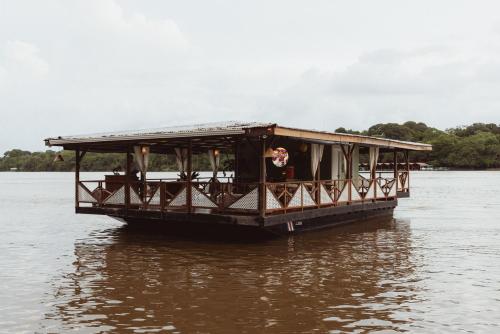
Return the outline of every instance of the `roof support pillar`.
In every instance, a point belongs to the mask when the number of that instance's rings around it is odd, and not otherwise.
[[[79,190],[80,176],[81,162],[86,153],[86,151],[80,151],[80,149],[78,146],[75,151],[75,207],[78,208],[79,206]]]
[[[132,162],[133,164],[131,152],[131,148],[130,145],[127,149],[126,155],[126,159],[125,184],[125,206],[126,214],[128,214],[128,211],[130,203],[130,188],[131,170]]]
[[[78,147],[75,151],[75,208],[79,208],[79,191],[80,173],[80,151]]]
[[[265,217],[266,205],[266,159],[265,155],[266,149],[266,142],[265,138],[261,138],[261,148],[259,153],[260,157],[259,158],[259,167],[260,171],[259,176],[260,180],[259,181],[259,212],[261,217]]]
[[[393,158],[393,166],[394,178],[396,183],[395,186],[397,190],[398,188],[398,182],[399,184],[398,177],[398,153],[397,149],[394,149]]]
[[[192,213],[192,178],[191,180],[192,172],[192,141],[193,140],[189,139],[188,146],[187,164],[186,177],[186,197],[187,211],[188,213]]]

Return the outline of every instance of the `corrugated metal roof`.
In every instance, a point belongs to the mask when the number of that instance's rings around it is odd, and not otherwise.
[[[45,139],[47,145],[52,146],[65,146],[79,144],[94,144],[127,141],[155,140],[196,137],[221,136],[229,136],[245,134],[247,129],[273,127],[276,135],[283,135],[292,137],[301,138],[311,141],[320,141],[326,143],[332,142],[347,143],[355,143],[367,146],[372,145],[391,148],[398,148],[420,150],[432,150],[431,145],[419,143],[401,141],[385,138],[381,138],[350,134],[313,130],[300,129],[288,127],[281,127],[275,123],[261,122],[247,122],[229,121],[227,122],[221,122],[176,126],[148,129],[114,132],[52,138]]]
[[[154,138],[172,138],[208,136],[244,134],[246,129],[266,127],[273,126],[273,123],[254,122],[248,122],[229,121],[225,122],[216,122],[200,124],[174,126],[149,129],[123,131],[70,136],[64,136],[44,139],[48,145],[60,145],[84,142],[88,143],[95,142],[118,141],[149,139]]]

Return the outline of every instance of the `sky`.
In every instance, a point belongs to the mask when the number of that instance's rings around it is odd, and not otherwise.
[[[383,122],[421,121],[441,129],[477,122],[500,122],[500,1],[418,0],[339,1],[335,0],[172,1],[166,0],[0,0],[0,155],[10,149],[45,150],[43,139],[52,136],[80,134],[230,120],[275,122],[282,125],[332,131],[341,126],[358,130]]]

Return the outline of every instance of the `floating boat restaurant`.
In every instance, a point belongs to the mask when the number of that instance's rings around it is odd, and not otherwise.
[[[392,215],[399,198],[410,196],[410,166],[408,158],[408,151],[431,151],[432,147],[426,144],[349,134],[292,128],[270,123],[227,122],[102,134],[51,138],[45,140],[47,146],[58,146],[76,153],[75,180],[75,213],[107,215],[131,224],[156,223],[193,231],[200,228],[263,230],[278,234],[283,234],[351,222],[372,217]],[[85,180],[80,178],[80,165],[87,152],[110,153],[123,153],[123,172],[117,171],[98,180]],[[147,178],[150,154],[175,155],[178,171],[178,178]],[[193,158],[203,154],[209,159],[212,171],[211,176],[200,178]],[[390,157],[393,170],[376,170],[381,156],[386,160]],[[222,156],[231,170],[220,176]],[[360,160],[369,165],[360,172]]]

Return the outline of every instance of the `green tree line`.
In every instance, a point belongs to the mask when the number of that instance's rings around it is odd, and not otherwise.
[[[441,167],[475,169],[500,168],[500,126],[495,124],[475,123],[471,125],[452,128],[443,131],[432,127],[428,127],[425,123],[410,121],[402,124],[392,123],[382,123],[374,125],[363,131],[354,131],[339,127],[336,132],[359,134],[401,140],[428,143],[433,145],[433,152],[411,152],[410,161],[426,162],[435,166]],[[0,171],[7,171],[13,169],[21,171],[70,171],[74,169],[75,161],[74,152],[48,150],[44,152],[31,152],[18,149],[14,149],[4,153],[0,160]],[[125,166],[125,154],[101,154],[88,152],[81,164],[82,171],[108,171]],[[149,171],[177,171],[174,155],[163,155],[151,154],[149,167]],[[197,170],[210,170],[210,165],[206,153],[194,157],[193,162]],[[56,154],[61,154],[65,161],[53,162]],[[221,164],[225,165],[230,160],[229,156],[223,155]]]
[[[434,166],[441,167],[468,169],[477,169],[500,168],[500,126],[495,124],[475,123],[471,125],[452,128],[443,131],[432,127],[428,127],[425,123],[419,122],[409,121],[403,124],[391,123],[382,123],[371,126],[369,129],[361,132],[340,128],[335,131],[339,132],[350,133],[379,137],[401,140],[427,143],[433,145],[433,150],[430,152],[410,152],[410,160],[416,162],[426,162]]]
[[[14,169],[20,171],[72,171],[75,167],[75,153],[72,151],[59,151],[47,150],[44,152],[33,152],[15,149],[5,152],[4,156],[0,158],[0,171],[8,171]],[[125,154],[115,153],[97,153],[87,152],[81,162],[81,171],[110,171],[116,168],[124,170],[126,165],[126,158]],[[154,154],[150,154],[148,171],[178,171],[174,155]],[[193,165],[198,170],[209,171],[211,169],[207,153],[193,156]],[[221,170],[225,168],[231,159],[228,155],[222,153],[221,160]],[[54,161],[55,157],[59,154],[63,157],[62,161]]]

